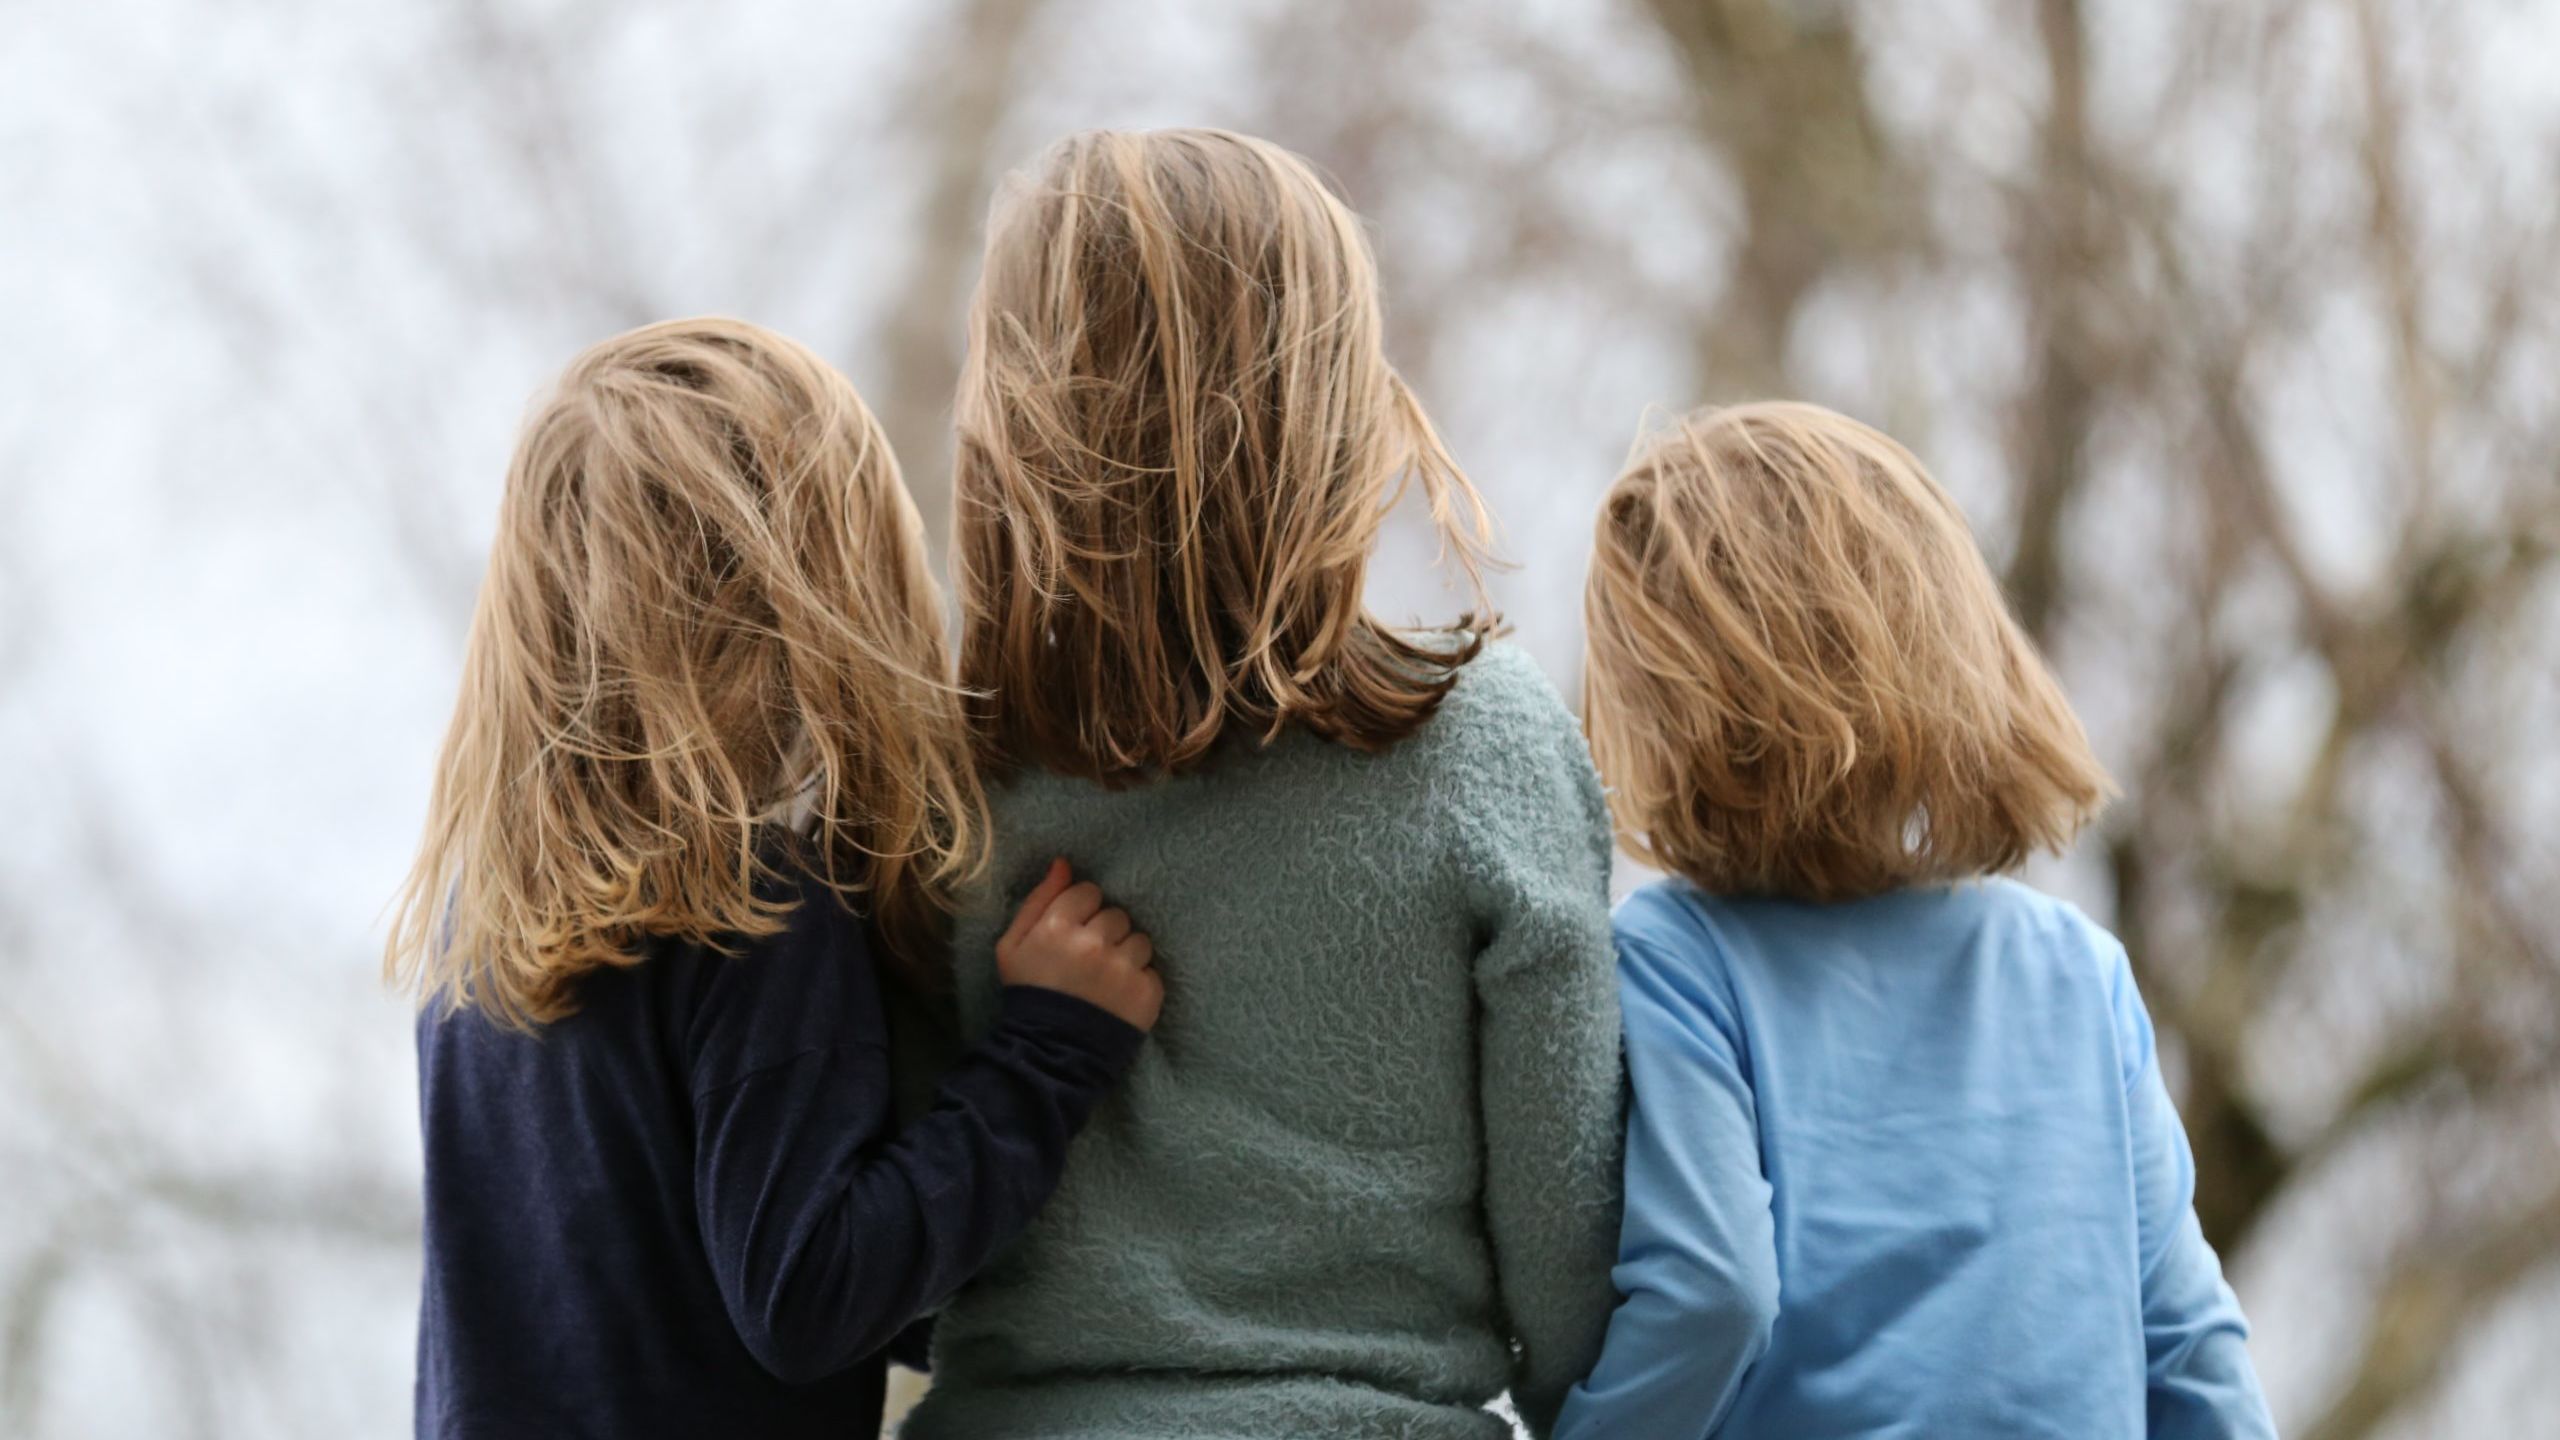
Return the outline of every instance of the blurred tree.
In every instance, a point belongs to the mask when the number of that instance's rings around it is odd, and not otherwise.
[[[1873,262],[1927,244],[1910,175],[1868,100],[1865,62],[1847,9],[1782,0],[1648,0],[1648,7],[1677,55],[1688,92],[1687,118],[1740,193],[1740,234],[1711,323],[1700,326],[1699,374],[1709,393],[1755,394],[1787,390],[1786,352],[1796,313],[1823,278],[1843,266]]]

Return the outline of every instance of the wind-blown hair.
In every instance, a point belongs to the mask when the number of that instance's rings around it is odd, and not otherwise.
[[[1606,497],[1587,588],[1586,728],[1626,847],[1712,892],[1834,900],[2014,868],[2034,849],[2060,850],[2096,812],[2111,789],[2059,687],[2007,608],[1958,508],[1906,449],[1868,427],[1813,405],[1768,403],[1693,413],[1643,444]]]
[[[958,396],[955,545],[962,616],[961,677],[974,696],[982,758],[1122,783],[1196,767],[1231,730],[1272,738],[1291,724],[1363,751],[1383,749],[1419,729],[1482,641],[1473,615],[1448,634],[1399,635],[1363,610],[1362,579],[1385,512],[1409,485],[1419,485],[1434,525],[1473,586],[1490,525],[1480,499],[1383,353],[1374,263],[1357,219],[1300,158],[1261,140],[1211,129],[1074,134],[1005,186],[995,204]]]
[[[984,841],[984,814],[918,519],[880,429],[846,380],[800,345],[740,321],[703,318],[655,325],[606,341],[577,359],[528,422],[512,463],[417,861],[398,900],[385,973],[447,1007],[472,1006],[517,1029],[556,1019],[574,1009],[573,982],[596,967],[635,964],[642,937],[665,935],[716,945],[777,930],[794,889],[771,884],[783,864],[807,867],[865,905],[894,959],[916,972],[936,963],[947,888],[970,869]]]

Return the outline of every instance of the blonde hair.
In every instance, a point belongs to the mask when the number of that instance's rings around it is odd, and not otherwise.
[[[955,544],[962,613],[961,676],[985,700],[976,717],[982,756],[1120,783],[1197,766],[1233,726],[1271,738],[1292,723],[1355,749],[1381,750],[1417,730],[1482,642],[1472,615],[1451,634],[1409,638],[1382,625],[1362,609],[1363,574],[1385,512],[1409,484],[1419,485],[1442,541],[1474,585],[1489,526],[1481,501],[1384,355],[1374,264],[1357,219],[1300,158],[1262,140],[1214,130],[1078,133],[1008,183],[995,204],[958,401]]]
[[[1587,589],[1586,723],[1624,844],[1642,858],[1714,892],[1834,900],[2014,868],[2033,850],[2064,848],[2111,790],[2052,674],[2013,620],[1958,508],[1907,450],[1875,430],[1815,405],[1766,403],[1693,413],[1643,444],[1606,496]]]
[[[568,1014],[576,978],[598,967],[635,964],[642,937],[668,935],[714,945],[778,930],[792,891],[772,885],[782,864],[805,865],[866,905],[892,957],[913,971],[933,963],[947,888],[968,870],[984,839],[983,812],[916,513],[875,420],[843,377],[798,344],[738,320],[698,319],[657,324],[608,340],[577,359],[528,422],[509,471],[493,550],[468,641],[462,689],[437,769],[421,851],[397,904],[385,972],[423,996],[522,1028]]]

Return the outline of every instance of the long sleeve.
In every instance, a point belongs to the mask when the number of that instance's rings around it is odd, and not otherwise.
[[[2194,1164],[2189,1143],[2159,1070],[2152,1026],[2126,966],[2116,977],[2117,1025],[2129,1075],[2127,1093],[2139,1229],[2142,1311],[2146,1354],[2148,1434],[2158,1440],[2218,1440],[2222,1437],[2275,1437],[2274,1427],[2246,1348],[2247,1323],[2193,1212]]]
[[[1520,719],[1546,732],[1522,737],[1512,756],[1535,771],[1477,791],[1493,799],[1479,815],[1472,879],[1484,903],[1489,938],[1476,963],[1486,1214],[1502,1299],[1518,1349],[1512,1388],[1514,1407],[1535,1432],[1543,1434],[1596,1354],[1615,1297],[1608,1278],[1619,1214],[1622,1089],[1617,998],[1607,910],[1609,832],[1596,778],[1568,717],[1559,706]]]
[[[1613,1279],[1622,1298],[1611,1319],[1598,1365],[1568,1400],[1556,1431],[1558,1440],[1598,1440],[1629,1434],[1691,1440],[1710,1434],[1728,1411],[1745,1376],[1767,1349],[1780,1298],[1770,1188],[1763,1174],[1754,1097],[1741,1056],[1736,1023],[1713,974],[1622,937],[1619,961],[1632,1099],[1627,1138],[1626,1209]]]
[[[1140,1033],[1104,1012],[1062,994],[1026,988],[1006,991],[997,1025],[942,1082],[927,1113],[901,1129],[894,1125],[887,1044],[870,978],[857,929],[821,927],[787,937],[787,954],[749,956],[735,962],[737,994],[712,1010],[699,1044],[706,1074],[693,1096],[696,1143],[695,1192],[704,1246],[737,1334],[762,1365],[787,1382],[822,1378],[888,1345],[916,1318],[938,1306],[995,1251],[1024,1227],[1058,1184],[1070,1141],[1134,1056]],[[842,986],[847,996],[822,1044],[806,1043]]]

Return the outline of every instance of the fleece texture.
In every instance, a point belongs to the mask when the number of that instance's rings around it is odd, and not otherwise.
[[[1595,1354],[1609,1315],[1619,1200],[1622,1067],[1607,893],[1610,839],[1600,788],[1575,723],[1526,654],[1497,644],[1470,663],[1425,729],[1382,755],[1363,754],[1298,733],[1228,753],[1194,774],[1116,791],[1046,773],[1015,777],[996,796],[998,854],[988,887],[966,905],[956,934],[962,1027],[981,1034],[999,1015],[990,942],[1052,856],[1065,855],[1153,936],[1167,999],[1154,1038],[1071,1151],[1065,1180],[1038,1220],[955,1300],[937,1328],[934,1387],[903,1433],[910,1440],[1375,1438],[1485,1440],[1509,1433],[1483,1406],[1503,1390],[1541,1433]]]

